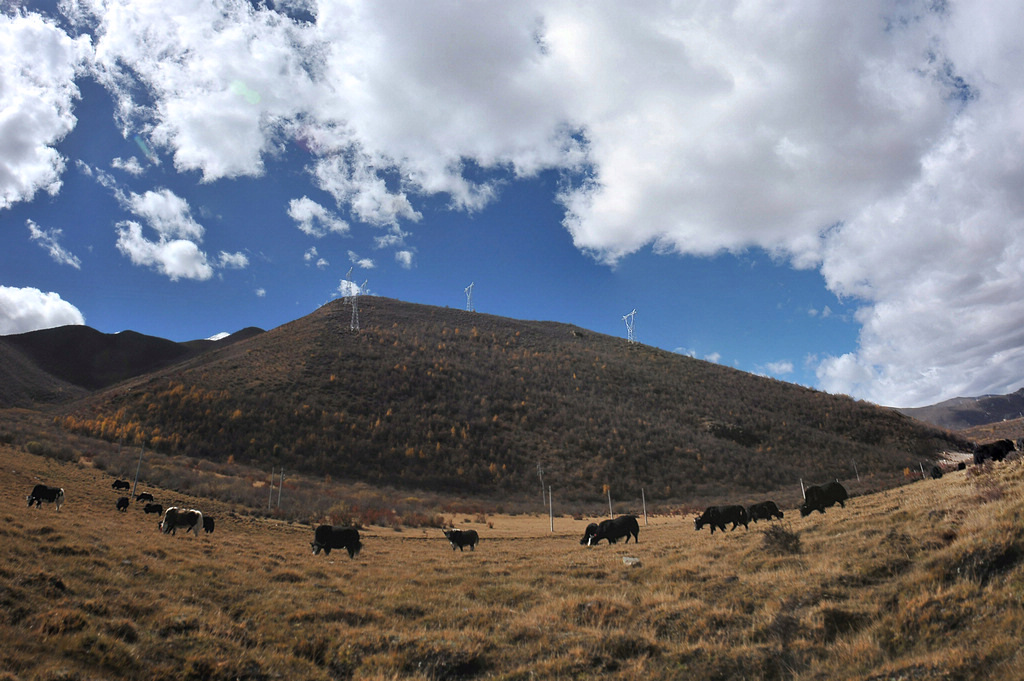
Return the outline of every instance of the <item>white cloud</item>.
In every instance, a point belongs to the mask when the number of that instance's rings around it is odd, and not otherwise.
[[[143,233],[143,225],[133,220],[123,221],[117,225],[117,248],[135,264],[152,268],[174,281],[181,279],[207,280],[213,276],[213,268],[206,255],[198,245],[202,240],[205,230],[192,216],[187,201],[166,189],[156,191],[148,191],[143,194],[118,195],[125,207],[136,215],[144,219],[157,234],[157,240],[148,239]]]
[[[126,195],[115,187],[115,193],[125,208],[144,220],[150,229],[156,232],[156,239],[148,239],[140,222],[132,220],[123,221],[116,226],[118,250],[130,259],[133,264],[150,267],[174,281],[181,279],[208,280],[213,276],[215,266],[224,269],[242,269],[248,266],[249,260],[245,253],[220,251],[214,263],[200,247],[206,231],[193,217],[187,201],[168,189],[162,189],[141,194],[130,193]]]
[[[414,252],[410,250],[402,250],[395,253],[395,260],[403,269],[411,269],[413,264]]]
[[[127,208],[136,215],[146,220],[150,227],[156,230],[162,238],[182,238],[201,241],[205,231],[203,227],[193,218],[187,201],[166,188],[158,191],[148,191],[141,195],[132,193],[127,198]]]
[[[323,206],[305,196],[300,199],[294,199],[290,201],[288,212],[289,216],[298,223],[298,228],[305,233],[319,238],[329,233],[346,234],[349,230],[348,224],[336,216]]]
[[[774,362],[770,362],[759,369],[764,373],[774,376],[784,376],[793,373],[794,369],[793,363],[787,360],[782,360]]]
[[[261,287],[262,288],[257,288],[255,291],[256,296],[262,298],[266,296],[266,291],[265,289]]]
[[[220,268],[225,269],[243,269],[247,267],[249,263],[249,259],[244,253],[238,252],[231,254],[221,251],[219,255],[219,259],[218,263]]]
[[[319,257],[316,247],[312,247],[305,252],[303,257],[307,264],[312,263],[319,269],[324,269],[329,266],[329,262],[325,258]]]
[[[373,259],[360,257],[355,251],[348,250],[348,257],[350,262],[359,267],[365,269],[374,269],[376,265]]]
[[[117,249],[129,258],[133,264],[150,267],[167,276],[173,281],[183,279],[207,280],[213,276],[213,269],[208,262],[206,256],[193,241],[182,239],[162,238],[158,241],[150,241],[143,236],[141,225],[134,221],[125,221],[117,225]]]
[[[111,162],[111,167],[124,171],[134,176],[139,176],[143,174],[145,170],[141,163],[135,156],[132,156],[126,160],[116,156]]]
[[[0,286],[0,335],[8,335],[67,325],[84,325],[85,319],[81,312],[72,304],[62,299],[59,294],[52,292],[45,293],[35,288],[20,288]]]
[[[59,240],[63,234],[62,230],[58,229],[44,230],[31,220],[27,220],[31,240],[38,242],[41,247],[48,251],[49,255],[55,262],[80,269],[81,263],[79,258],[61,246]]]
[[[337,291],[344,297],[348,297],[363,294],[364,292],[357,283],[347,280],[340,280]]]
[[[382,249],[392,247],[398,247],[404,245],[405,239],[409,236],[408,232],[404,231],[396,225],[392,225],[385,235],[379,236],[374,239],[375,248]]]
[[[308,99],[309,77],[302,65],[306,58],[295,48],[308,42],[295,25],[270,10],[253,11],[248,2],[213,3],[191,0],[175,3],[138,2],[134,0],[68,0],[63,7],[79,26],[96,26],[94,67],[98,76],[115,94],[120,119],[146,126],[150,143],[172,150],[176,169],[201,171],[204,180],[262,174],[264,154],[277,153],[282,127],[298,113],[296,105]],[[148,89],[155,99],[151,107],[132,93],[137,83]]]
[[[40,190],[55,194],[59,191],[66,160],[54,147],[76,124],[72,103],[80,94],[74,80],[90,50],[89,38],[72,39],[52,23],[33,13],[18,13],[11,16],[0,12],[0,144],[0,210],[17,202],[29,200]]]

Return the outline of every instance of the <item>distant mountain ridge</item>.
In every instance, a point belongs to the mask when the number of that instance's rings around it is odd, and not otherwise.
[[[1024,387],[1015,392],[1005,395],[986,395],[978,397],[958,397],[925,407],[899,409],[900,412],[919,420],[950,430],[962,430],[978,426],[1017,419],[1024,417]]]
[[[180,343],[131,331],[109,334],[81,325],[69,325],[19,334],[0,336],[0,380],[7,386],[0,390],[0,406],[25,406],[33,402],[59,402],[79,397],[88,392],[104,388],[124,380],[154,371],[217,347],[222,347],[259,334],[262,330],[250,327],[218,341],[199,340]]]
[[[494,497],[533,495],[541,484],[555,484],[565,498],[600,498],[605,485],[638,497],[643,487],[649,499],[694,499],[727,495],[750,499],[772,489],[853,476],[856,471],[892,482],[942,450],[966,448],[966,442],[886,408],[778,381],[557,322],[526,321],[367,296],[360,299],[361,329],[350,331],[351,312],[344,301],[331,302],[305,317],[233,344],[220,346],[95,392],[69,406],[62,425],[75,432],[125,442],[145,443],[149,449],[201,459],[236,462],[397,488]]]

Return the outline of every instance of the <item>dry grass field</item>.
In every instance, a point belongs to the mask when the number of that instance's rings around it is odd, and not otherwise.
[[[691,516],[653,517],[640,527],[640,544],[584,547],[577,542],[588,519],[556,518],[553,534],[545,516],[451,517],[457,525],[477,529],[483,539],[475,551],[453,552],[438,530],[365,527],[362,553],[352,560],[343,552],[312,556],[311,527],[249,516],[238,507],[149,488],[161,503],[196,507],[217,518],[213,535],[161,535],[155,518],[134,505],[125,513],[116,512],[112,477],[94,468],[40,457],[0,445],[0,681],[119,679],[174,681],[293,679],[859,679],[883,680],[1024,678],[1021,638],[1024,624],[1024,463],[1015,460],[863,497],[808,518],[787,507],[785,521],[722,533],[694,532]],[[36,482],[62,486],[67,494],[64,508],[26,509],[25,497]]]

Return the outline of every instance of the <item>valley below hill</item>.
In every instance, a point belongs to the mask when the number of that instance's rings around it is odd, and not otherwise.
[[[63,460],[0,444],[0,562],[0,679],[123,679],[155,681],[376,678],[447,679],[616,679],[913,680],[1020,678],[1024,663],[1017,635],[1024,625],[1024,462],[1018,457],[875,493],[852,496],[846,505],[804,517],[787,504],[784,519],[727,532],[695,532],[691,515],[665,512],[641,520],[638,543],[582,547],[578,541],[591,517],[447,513],[443,522],[477,530],[482,540],[474,551],[453,551],[438,529],[363,525],[360,554],[311,555],[312,524],[272,519],[245,505],[145,484],[162,503],[200,509],[217,523],[213,534],[165,536],[135,502],[124,512],[116,511],[112,476],[87,460]],[[24,494],[40,481],[66,489],[65,506],[26,509]]]

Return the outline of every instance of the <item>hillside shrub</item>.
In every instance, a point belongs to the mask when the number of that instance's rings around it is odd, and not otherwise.
[[[801,553],[801,541],[798,533],[792,530],[789,526],[785,526],[781,523],[776,524],[772,523],[763,533],[762,547],[768,552],[774,555],[791,555]]]

